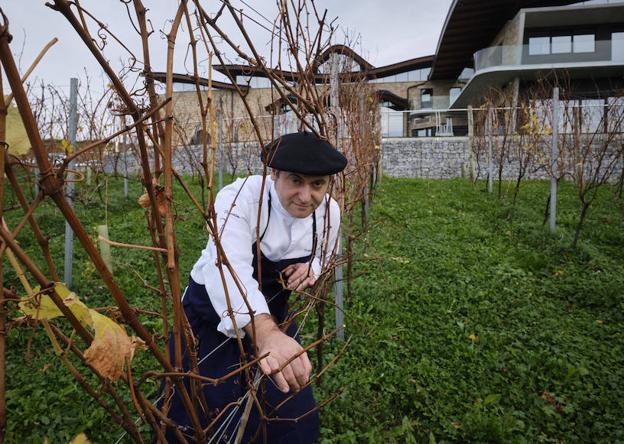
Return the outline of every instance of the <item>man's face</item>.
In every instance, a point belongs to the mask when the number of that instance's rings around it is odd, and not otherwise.
[[[320,205],[329,185],[329,176],[310,176],[291,172],[271,170],[271,176],[274,182],[276,191],[281,204],[293,217],[304,218],[312,214],[315,209]]]

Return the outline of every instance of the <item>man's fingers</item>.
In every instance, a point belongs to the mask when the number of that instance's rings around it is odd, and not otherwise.
[[[298,264],[292,264],[290,265],[289,265],[282,270],[282,272],[286,277],[290,277],[294,270],[295,271],[297,267],[295,266]]]
[[[272,372],[273,371],[268,361],[269,358],[268,357],[266,358],[261,360],[260,363],[260,367],[262,371],[265,375],[270,375]]]
[[[289,385],[284,377],[282,372],[278,372],[274,374],[273,373],[272,377],[279,390],[284,393],[288,393],[289,389]]]
[[[292,363],[283,368],[281,372],[281,373],[284,377],[290,388],[291,389],[295,391],[298,391],[300,387],[296,377],[295,376],[294,371],[293,373]],[[281,391],[288,392],[288,388],[284,391],[284,390]]]
[[[278,361],[274,357],[269,356],[260,362],[261,369],[265,375],[270,376],[281,392],[287,393],[289,390],[289,385],[281,371],[279,371],[280,366]]]
[[[302,278],[306,276],[306,270],[303,270],[299,268],[299,269],[294,270],[290,275],[289,277],[289,281],[297,280]]]
[[[313,286],[316,280],[314,277],[308,277],[298,284],[295,290],[296,291],[301,291],[309,287]]]
[[[309,377],[312,371],[312,366],[307,354],[308,353],[303,353],[300,357],[300,358],[303,363],[307,378],[308,378],[309,381]]]
[[[301,356],[296,359],[292,361],[291,366],[293,370],[296,379],[299,386],[300,387],[304,386],[308,381],[308,374],[305,369],[304,363],[301,361]]]

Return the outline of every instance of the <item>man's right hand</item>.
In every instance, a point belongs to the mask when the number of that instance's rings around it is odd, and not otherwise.
[[[257,357],[269,353],[267,357],[260,361],[261,370],[267,375],[272,376],[279,390],[286,393],[290,390],[298,391],[308,382],[312,367],[306,353],[298,342],[281,331],[270,316],[265,314],[254,317],[255,331],[255,341],[257,349]],[[252,326],[250,322],[245,328],[245,331],[253,336]],[[288,364],[284,366],[293,356],[298,356]]]

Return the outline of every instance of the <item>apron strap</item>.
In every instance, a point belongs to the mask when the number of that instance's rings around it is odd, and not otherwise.
[[[272,202],[270,189],[268,192],[268,213],[267,222],[265,227],[260,237],[260,242],[262,242],[268,228],[269,223],[271,214]]]

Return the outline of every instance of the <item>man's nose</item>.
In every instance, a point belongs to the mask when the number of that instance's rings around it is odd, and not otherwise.
[[[311,198],[311,191],[309,186],[305,185],[300,189],[299,196],[300,200],[305,203],[307,203]]]

